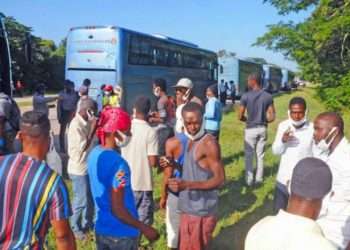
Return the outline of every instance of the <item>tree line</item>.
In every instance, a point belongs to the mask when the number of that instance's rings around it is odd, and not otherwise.
[[[267,33],[257,39],[255,45],[260,46],[264,46],[272,51],[281,52],[288,58],[296,61],[299,66],[301,76],[306,80],[318,84],[318,95],[326,104],[329,108],[340,111],[350,106],[350,0],[263,0],[276,7],[280,15],[286,15],[293,12],[299,12],[305,10],[310,10],[311,14],[305,21],[297,23],[291,21],[274,24],[268,26],[269,29]]]
[[[30,93],[34,90],[36,85],[43,82],[50,90],[58,90],[62,88],[64,79],[65,47],[66,40],[64,38],[57,47],[54,41],[35,36],[32,33],[32,28],[18,22],[15,18],[6,15],[5,20],[5,24],[8,35],[8,40],[9,40],[12,63],[13,79],[15,84],[19,79],[24,86],[24,91]],[[26,58],[26,52],[24,54],[25,46],[30,46],[31,48],[30,58]]]

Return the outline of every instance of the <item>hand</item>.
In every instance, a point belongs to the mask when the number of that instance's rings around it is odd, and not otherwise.
[[[174,162],[170,157],[162,156],[159,159],[159,164],[161,168],[172,167],[174,166]]]
[[[160,209],[165,209],[166,207],[167,198],[165,197],[161,197],[160,200],[159,205]]]
[[[187,188],[187,183],[184,181],[180,179],[174,178],[170,178],[172,179],[169,179],[167,184],[168,184],[169,189],[173,191],[174,192],[179,192]]]
[[[285,143],[293,139],[294,137],[292,132],[290,128],[288,128],[284,133],[282,137],[282,142]]]
[[[152,227],[145,225],[143,225],[142,229],[141,227],[141,232],[148,240],[152,242],[157,240],[159,237],[159,233]]]

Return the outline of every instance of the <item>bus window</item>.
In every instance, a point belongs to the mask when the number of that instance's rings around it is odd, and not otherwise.
[[[223,74],[224,72],[223,65],[220,65],[220,74]]]

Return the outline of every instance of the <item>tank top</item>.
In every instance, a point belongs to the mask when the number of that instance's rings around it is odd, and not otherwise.
[[[179,210],[184,213],[191,214],[197,216],[202,216],[215,215],[217,211],[218,203],[218,190],[214,189],[215,190],[184,190],[180,192],[179,199]],[[201,167],[198,163],[195,158],[196,152],[197,147],[205,137],[211,135],[204,135],[200,140],[194,141],[191,149],[189,151],[187,146],[186,148],[183,168],[182,175],[182,179],[186,181],[205,181],[209,179],[213,176],[212,172]]]

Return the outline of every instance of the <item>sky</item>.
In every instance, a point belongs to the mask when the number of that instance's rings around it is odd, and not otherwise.
[[[113,25],[151,34],[160,34],[194,43],[202,47],[216,52],[221,49],[237,53],[237,57],[263,57],[269,62],[294,70],[298,68],[296,63],[285,59],[282,54],[269,51],[262,47],[251,47],[253,43],[268,30],[267,25],[290,20],[300,22],[310,15],[309,11],[287,16],[280,16],[274,7],[268,4],[264,4],[262,0],[84,0],[0,0],[0,11],[8,16],[12,16],[18,21],[27,26],[32,27],[34,35],[53,40],[58,44],[67,34],[71,27],[91,25]]]

